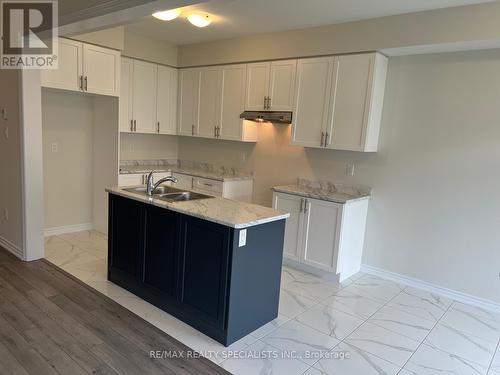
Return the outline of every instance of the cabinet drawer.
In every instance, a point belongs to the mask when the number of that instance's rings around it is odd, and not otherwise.
[[[200,190],[218,195],[222,195],[223,189],[223,183],[220,181],[195,177],[194,179],[193,177],[193,189]]]

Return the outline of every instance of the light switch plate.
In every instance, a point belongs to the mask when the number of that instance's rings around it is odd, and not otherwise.
[[[247,229],[242,229],[244,230],[240,230],[239,235],[239,247],[242,247],[246,245],[247,233]]]

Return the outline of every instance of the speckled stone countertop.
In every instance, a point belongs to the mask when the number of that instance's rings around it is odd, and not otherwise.
[[[363,186],[351,186],[322,181],[312,181],[304,179],[298,179],[296,184],[283,186],[277,186],[273,188],[273,191],[297,195],[305,197],[333,202],[343,204],[345,203],[363,199],[368,199],[371,194],[371,188]]]
[[[222,181],[226,181],[249,180],[253,179],[253,173],[234,168],[223,166],[217,166],[207,163],[170,159],[165,160],[134,160],[122,161],[120,167],[120,174],[148,173],[152,170],[159,172],[176,172],[198,177]]]
[[[289,213],[262,206],[218,197],[188,201],[178,202],[167,202],[156,198],[152,198],[145,195],[129,192],[121,188],[115,187],[105,190],[109,193],[132,199],[140,202],[152,204],[152,205],[220,224],[234,228],[241,229],[257,225],[284,219],[290,217]]]

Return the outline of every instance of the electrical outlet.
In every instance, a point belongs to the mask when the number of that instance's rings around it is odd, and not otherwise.
[[[355,175],[355,165],[353,164],[346,164],[346,176],[350,176],[351,177]]]
[[[57,153],[58,151],[58,143],[55,142],[51,144],[51,149],[52,153]]]
[[[4,211],[4,220],[7,221],[9,220],[9,212],[7,208],[5,208]]]

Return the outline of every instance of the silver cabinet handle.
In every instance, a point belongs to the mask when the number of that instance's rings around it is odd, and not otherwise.
[[[302,213],[303,212],[303,208],[304,198],[301,198],[300,204],[299,213]]]
[[[308,212],[308,207],[307,209],[308,201],[307,199],[304,199],[304,207],[303,212],[306,213]]]
[[[80,90],[84,91],[83,90],[83,75],[81,75],[80,78]]]
[[[214,138],[218,137],[217,136],[217,128],[218,127],[214,126]]]
[[[264,96],[264,104],[263,108],[266,109],[267,97],[268,96]]]
[[[325,138],[324,147],[327,147],[328,144],[328,140],[329,134],[327,131],[325,134]]]
[[[218,126],[217,129],[217,138],[220,138],[220,126]]]
[[[130,123],[130,130],[132,133],[134,129],[133,126],[133,121],[131,118]]]
[[[85,83],[85,91],[88,91],[88,78],[86,75],[84,79]]]
[[[193,123],[192,125],[192,136],[196,135],[195,134],[195,127]]]
[[[325,146],[324,145],[324,134],[325,136],[324,132],[321,132],[321,147]]]
[[[160,123],[158,120],[157,125],[157,132],[160,133]]]
[[[270,109],[271,105],[271,98],[269,95],[267,98],[267,109]]]
[[[136,124],[137,126],[137,121],[135,120],[133,120],[134,124],[134,132],[136,132],[136,127],[137,129]]]

